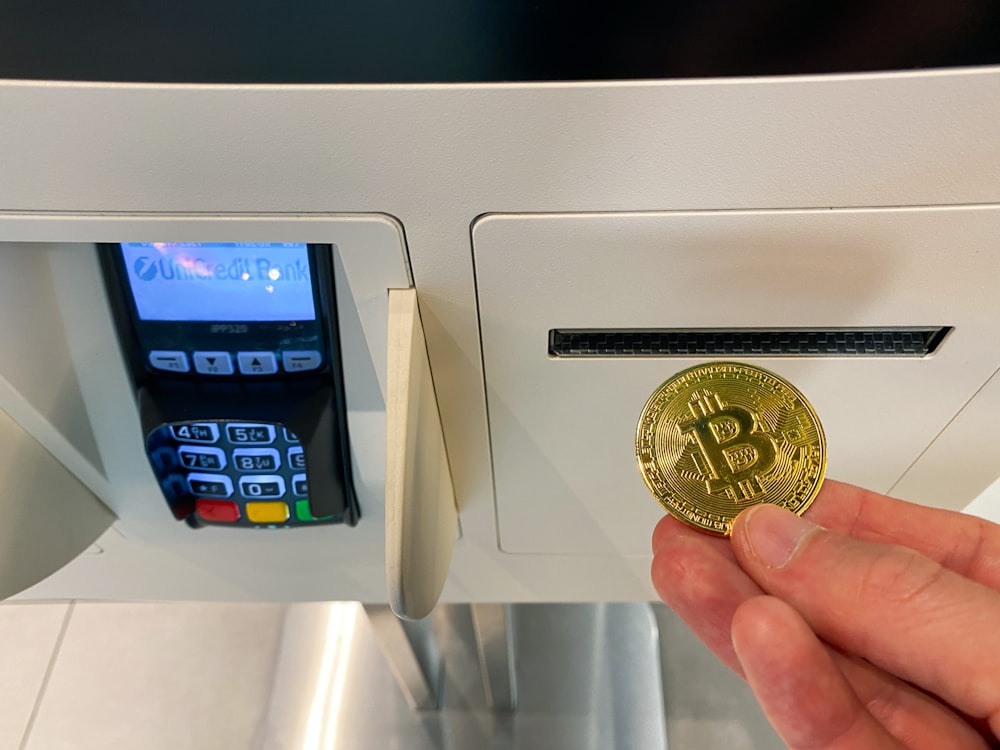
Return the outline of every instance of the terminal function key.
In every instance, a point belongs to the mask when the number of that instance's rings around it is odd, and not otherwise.
[[[227,476],[191,472],[187,478],[189,487],[192,494],[203,497],[227,498],[233,494],[232,480]]]
[[[200,499],[196,501],[195,510],[198,516],[204,521],[230,523],[238,521],[240,517],[240,512],[239,507],[236,503],[229,501]]]
[[[248,375],[269,375],[278,372],[277,355],[273,352],[264,351],[262,352],[237,352],[237,359],[238,365],[241,374]]]
[[[282,361],[284,368],[287,372],[294,372],[309,371],[317,369],[322,364],[322,356],[321,352],[313,350],[306,350],[304,351],[285,351],[282,355]]]
[[[306,522],[326,521],[332,519],[332,515],[317,517],[313,516],[308,500],[300,500],[295,502],[295,508],[296,516],[299,521]]]
[[[150,366],[156,369],[166,371],[182,373],[188,372],[190,368],[186,352],[182,351],[164,350],[151,350],[148,355]]]
[[[193,355],[194,370],[198,373],[212,375],[230,375],[234,373],[233,363],[230,354],[224,351],[210,351],[206,352],[196,351]]]
[[[248,502],[245,507],[247,518],[251,523],[270,524],[276,524],[285,523],[289,517],[289,508],[287,504],[283,502],[275,502]]]

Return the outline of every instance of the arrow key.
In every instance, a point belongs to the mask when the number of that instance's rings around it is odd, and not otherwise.
[[[211,375],[231,375],[235,372],[231,356],[229,352],[221,351],[196,351],[193,355],[194,368],[197,373]]]
[[[267,351],[263,352],[237,352],[237,360],[240,373],[246,375],[269,375],[277,373],[278,369],[277,357],[275,353]]]

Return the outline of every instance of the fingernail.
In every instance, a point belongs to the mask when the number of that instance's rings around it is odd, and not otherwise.
[[[745,533],[750,551],[763,565],[773,568],[781,568],[787,565],[799,548],[807,533],[819,527],[791,512],[773,505],[763,504],[748,510],[745,522]]]

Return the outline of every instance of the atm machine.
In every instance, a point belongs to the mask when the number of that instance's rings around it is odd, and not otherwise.
[[[705,358],[684,347],[642,350],[625,334],[653,331],[851,331],[875,341],[906,337],[906,346],[818,352],[803,346],[766,359],[748,345],[726,354],[782,373],[808,396],[823,420],[829,446],[828,476],[930,505],[1000,515],[1000,446],[993,427],[1000,409],[1000,13],[988,2],[836,5],[795,10],[766,3],[645,3],[630,11],[559,3],[314,3],[308,12],[187,1],[123,12],[50,0],[0,9],[0,508],[0,594],[28,599],[360,601],[390,603],[402,616],[421,618],[438,602],[650,602],[648,535],[661,513],[636,471],[632,439],[641,405],[659,382]]]

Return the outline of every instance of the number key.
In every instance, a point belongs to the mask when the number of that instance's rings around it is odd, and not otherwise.
[[[277,498],[285,495],[285,482],[283,477],[276,475],[254,475],[239,477],[239,483],[240,493],[247,498]]]
[[[181,465],[187,469],[215,471],[220,471],[225,468],[226,462],[225,452],[218,448],[195,446],[181,446],[178,450],[178,455]]]
[[[306,466],[304,454],[302,447],[293,447],[288,450],[287,455],[288,463],[289,467],[295,470],[304,470]]]
[[[276,471],[280,465],[279,455],[277,449],[267,448],[238,448],[233,450],[233,463],[238,471],[267,472]]]
[[[227,437],[231,443],[244,445],[253,444],[264,445],[272,443],[275,438],[275,428],[271,425],[247,423],[231,423],[226,425]]]
[[[219,435],[218,426],[212,423],[184,423],[171,425],[170,430],[174,439],[180,442],[195,443],[215,443],[218,439]]]

